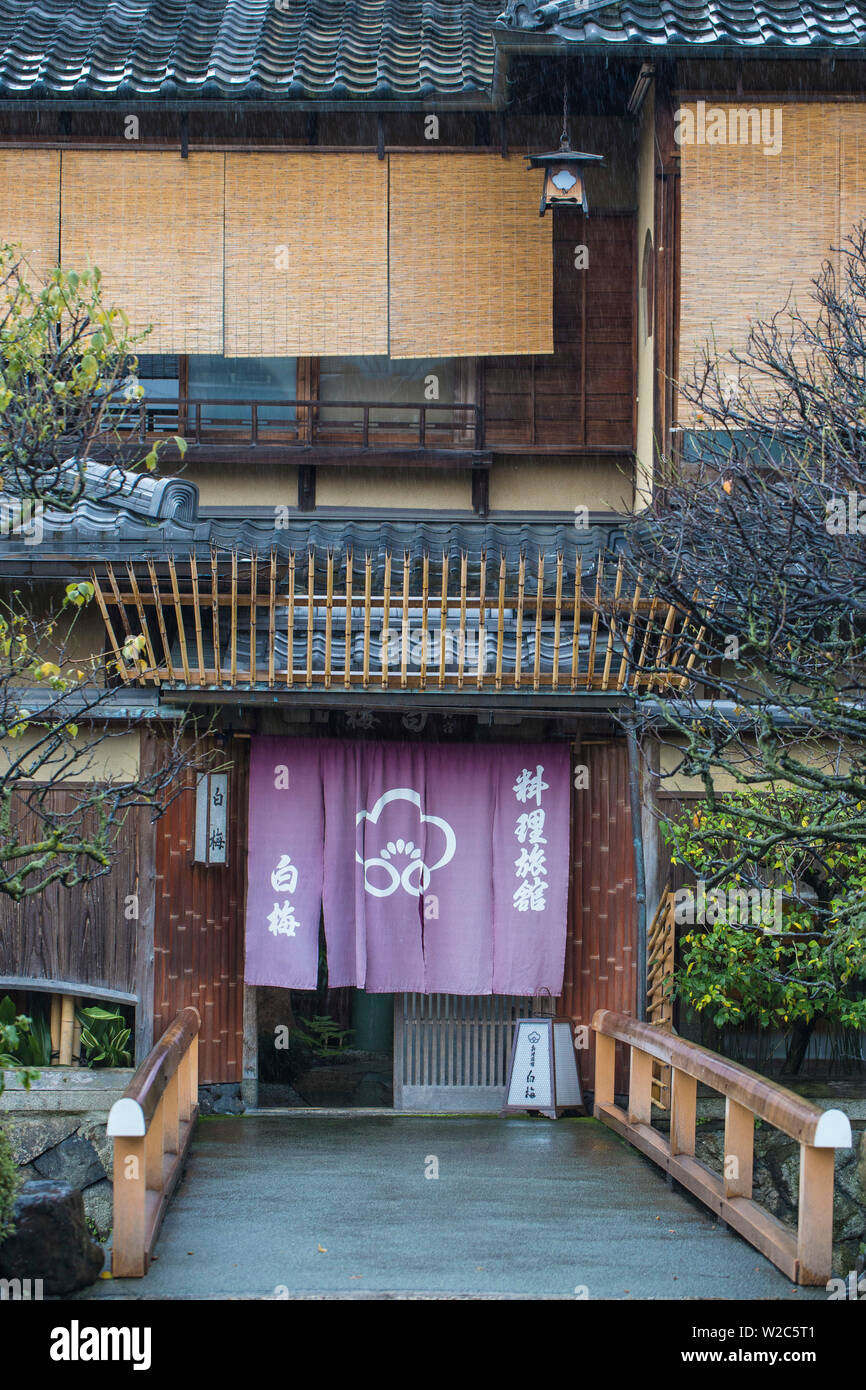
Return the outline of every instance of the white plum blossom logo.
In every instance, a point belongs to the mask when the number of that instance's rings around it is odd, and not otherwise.
[[[432,873],[450,862],[456,850],[456,836],[451,826],[441,818],[421,812],[421,798],[419,793],[409,788],[397,788],[385,792],[376,802],[370,811],[363,810],[357,813],[355,826],[360,826],[365,820],[374,825],[378,823],[382,812],[387,805],[397,801],[407,801],[418,808],[421,825],[434,825],[444,836],[442,851],[436,862],[428,865],[423,859],[423,849],[411,840],[401,838],[389,839],[376,856],[365,857],[356,850],[356,861],[364,867],[364,889],[374,897],[389,897],[401,887],[409,896],[420,897],[428,887]],[[383,871],[388,880],[383,887],[370,882],[370,871]],[[405,856],[408,861],[401,871],[394,862],[395,858]]]

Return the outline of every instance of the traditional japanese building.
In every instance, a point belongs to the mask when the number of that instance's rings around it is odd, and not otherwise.
[[[752,319],[804,290],[866,203],[866,7],[861,0],[507,4],[497,0],[210,0],[197,4],[0,0],[0,241],[21,242],[35,271],[98,264],[107,296],[150,332],[139,360],[143,395],[125,445],[130,464],[162,440],[159,473],[120,493],[92,459],[86,494],[71,511],[46,509],[38,545],[13,532],[0,540],[0,580],[11,586],[93,582],[92,648],[106,651],[107,710],[119,732],[103,772],[152,764],[169,729],[184,715],[199,715],[221,768],[177,798],[161,821],[130,820],[112,875],[1,910],[0,987],[117,1002],[133,1016],[138,1057],[187,1002],[201,1010],[201,1082],[241,1087],[245,1101],[290,1081],[275,1037],[296,1023],[390,1061],[359,1079],[355,1100],[455,1109],[500,1106],[513,1018],[539,1007],[586,1026],[599,1006],[639,1013],[645,996],[646,926],[665,880],[652,803],[689,788],[659,788],[625,736],[636,695],[622,637],[642,612],[617,565],[631,518],[653,495],[657,454],[682,451],[696,425],[678,400],[677,377],[709,334],[734,342]],[[560,149],[561,135],[586,158],[557,178],[554,207],[538,216],[546,169],[529,161]],[[123,659],[125,641],[146,638],[146,670]],[[620,599],[619,624],[604,621],[600,599]]]

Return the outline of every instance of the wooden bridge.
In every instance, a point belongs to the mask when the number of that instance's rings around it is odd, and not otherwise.
[[[822,1287],[831,1275],[834,1153],[851,1145],[850,1123],[841,1111],[823,1111],[773,1082],[661,1028],[601,1010],[592,1021],[596,1036],[594,1118],[548,1126],[532,1120],[425,1117],[301,1111],[210,1120],[192,1148],[192,1168],[170,1219],[164,1259],[148,1282],[157,1297],[352,1295],[367,1276],[366,1292],[410,1292],[440,1296],[474,1295],[487,1289],[495,1296],[529,1296],[745,1297],[787,1297],[799,1286]],[[183,1169],[197,1117],[197,1011],[187,1007],[166,1031],[111,1112],[107,1132],[114,1137],[115,1216],[112,1259],[115,1280],[146,1276],[163,1219]],[[752,1182],[755,1119],[782,1130],[800,1144],[799,1224],[793,1232],[754,1201]],[[726,1097],[724,1170],[717,1174],[695,1157],[696,1103],[699,1083]],[[658,1128],[656,1064],[670,1069],[670,1134]],[[664,1183],[633,1150],[649,1158],[749,1245],[703,1215],[692,1200]],[[440,1270],[418,1264],[418,1222],[430,1222],[430,1250],[442,1249]],[[629,1094],[623,1106],[614,1095],[615,1053],[619,1046],[629,1055]],[[468,1230],[477,1244],[477,1266],[470,1251],[453,1263]],[[546,1259],[529,1261],[516,1251],[526,1244]],[[755,1256],[749,1244],[780,1269],[791,1285]],[[103,1282],[94,1295],[110,1295],[118,1286]],[[452,1198],[443,1208],[438,1194],[448,1188]]]

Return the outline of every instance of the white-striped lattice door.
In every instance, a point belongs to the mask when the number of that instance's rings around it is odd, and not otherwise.
[[[534,1013],[550,1013],[552,1000],[540,1002],[529,997],[497,996],[424,995],[411,993],[395,995],[394,1080],[394,1109],[420,1109],[457,1112],[500,1109],[504,1101],[515,1021]]]

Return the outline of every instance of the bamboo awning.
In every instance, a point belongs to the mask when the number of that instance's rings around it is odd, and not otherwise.
[[[378,558],[310,549],[283,556],[212,552],[209,561],[194,557],[106,564],[91,574],[114,661],[123,682],[191,690],[331,690],[559,692],[564,695],[681,689],[690,679],[695,653],[676,611],[642,600],[640,582],[626,586],[623,559],[599,553],[592,561],[577,553],[572,565],[561,552],[458,556],[389,552]],[[652,654],[663,657],[666,675],[639,674]],[[640,650],[636,680],[627,654]],[[139,660],[132,644],[144,637]]]

